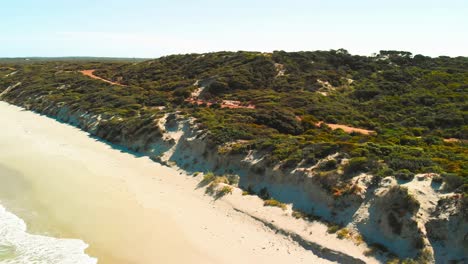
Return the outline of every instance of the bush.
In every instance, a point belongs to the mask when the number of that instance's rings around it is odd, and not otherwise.
[[[214,180],[212,181],[214,184],[218,184],[222,183],[224,184],[228,184],[230,183],[227,177],[223,176],[216,176]]]
[[[409,181],[413,179],[414,177],[414,173],[406,169],[401,169],[395,173],[395,177],[398,179],[406,181]]]
[[[442,175],[443,179],[445,183],[445,190],[448,191],[453,191],[462,186],[464,182],[464,179],[454,174],[447,173]]]
[[[298,121],[293,113],[285,109],[272,109],[268,111],[263,110],[259,111],[254,114],[255,122],[261,125],[265,125],[275,129],[281,133],[297,135],[303,132],[303,128],[300,122]]]
[[[203,178],[202,183],[204,184],[208,184],[212,182],[216,179],[216,177],[213,172],[209,172],[203,176]]]
[[[233,190],[234,189],[230,186],[226,186],[228,185],[224,186],[218,191],[217,195],[222,197],[223,196],[224,196],[228,194],[232,194]]]
[[[320,167],[321,170],[331,170],[336,169],[337,163],[338,162],[334,159],[331,159],[321,164]]]
[[[284,210],[288,209],[287,208],[286,204],[280,202],[274,199],[269,199],[264,201],[264,206],[270,206],[279,207]]]
[[[391,258],[393,259],[389,259],[386,263],[387,264],[400,264],[400,259],[396,258]]]
[[[365,157],[357,157],[351,159],[345,168],[345,173],[349,174],[353,174],[361,171],[365,171],[369,169],[367,167],[368,163],[368,159]]]
[[[270,199],[271,196],[270,195],[266,187],[265,187],[261,189],[260,189],[259,193],[259,197],[264,200],[266,200]]]
[[[303,219],[307,217],[308,216],[304,213],[300,211],[295,210],[292,212],[292,216],[297,219]]]
[[[336,233],[339,229],[340,231],[340,226],[336,225],[329,225],[327,228],[327,233],[332,234]]]
[[[238,185],[240,179],[238,175],[230,174],[225,176],[227,179],[229,183],[229,185],[233,185],[234,186]]]
[[[255,195],[256,194],[252,186],[250,184],[247,188],[246,193],[247,191],[247,194],[251,195]]]
[[[341,239],[349,238],[351,235],[350,230],[346,228],[343,228],[339,230],[336,233],[338,238]]]
[[[397,170],[406,169],[413,172],[417,172],[421,171],[422,168],[427,167],[433,166],[433,164],[432,160],[426,157],[420,157],[419,155],[423,153],[418,153],[414,152],[416,153],[410,153],[404,154],[400,153],[396,153],[390,156],[389,165],[392,169]]]
[[[394,171],[392,169],[388,168],[384,168],[386,167],[382,168],[378,171],[376,175],[380,177],[385,177],[389,176],[394,175]]]

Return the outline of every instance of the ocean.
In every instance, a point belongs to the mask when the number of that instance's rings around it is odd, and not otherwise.
[[[27,227],[24,221],[8,211],[0,204],[0,263],[5,264],[93,264],[97,263],[97,259],[90,257],[83,252],[88,246],[84,241],[75,239],[61,239],[40,235],[31,234],[27,233]]]

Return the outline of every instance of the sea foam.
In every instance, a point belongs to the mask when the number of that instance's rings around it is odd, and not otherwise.
[[[28,234],[26,231],[26,225],[24,221],[13,214],[7,211],[4,207],[0,205],[0,263],[3,264],[96,264],[98,260],[85,254],[84,251],[88,246],[85,242],[75,239],[61,239],[45,236]]]

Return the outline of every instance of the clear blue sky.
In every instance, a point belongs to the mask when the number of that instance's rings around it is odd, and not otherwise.
[[[89,56],[156,57],[169,54],[226,50],[250,50],[261,51],[284,50],[288,51],[305,50],[324,50],[344,48],[354,54],[370,54],[383,49],[403,50],[433,56],[445,55],[454,56],[468,56],[468,0],[392,0],[268,0],[165,0],[82,0],[78,1],[60,0],[3,0],[0,9],[0,57],[25,56]]]

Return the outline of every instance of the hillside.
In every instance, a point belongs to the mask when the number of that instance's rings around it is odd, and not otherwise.
[[[218,174],[237,174],[241,177],[240,184],[245,190],[293,204],[295,209],[359,231],[367,241],[383,245],[402,257],[421,258],[425,249],[433,250],[436,259],[459,259],[468,245],[464,233],[454,234],[454,226],[466,231],[468,211],[468,57],[429,57],[398,51],[383,51],[372,57],[350,55],[346,50],[307,52],[222,52],[203,54],[174,55],[140,62],[85,60],[36,61],[27,63],[0,60],[0,99],[56,118],[78,126],[105,140],[151,156],[156,161],[177,165],[191,172],[214,172]],[[365,218],[355,213],[371,209],[381,213],[384,223],[371,214]],[[422,190],[423,195],[413,191],[417,182],[429,180],[430,188]],[[407,250],[400,250],[398,243],[407,243]],[[444,249],[435,246],[439,240],[444,241]],[[83,70],[102,79],[83,75]]]

